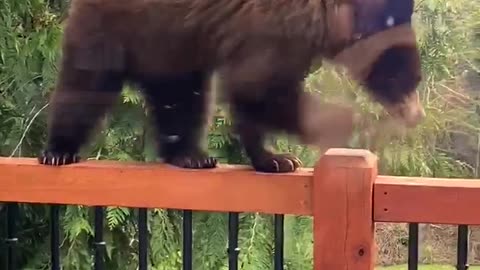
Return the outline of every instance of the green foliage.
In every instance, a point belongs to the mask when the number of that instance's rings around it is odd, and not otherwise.
[[[58,56],[58,42],[61,35],[61,30],[55,15],[51,13],[43,1],[18,1],[8,0],[0,3],[0,58],[0,121],[2,128],[0,132],[0,138],[4,143],[0,150],[0,154],[9,156],[15,154],[22,156],[31,156],[40,146],[41,140],[44,136],[44,118],[39,116],[46,107],[45,94],[52,88],[57,70],[55,62]]]
[[[125,222],[130,216],[130,211],[128,208],[120,207],[107,207],[106,212],[106,221],[107,219],[109,229],[111,230],[119,226]]]
[[[480,142],[477,96],[466,90],[465,76],[467,72],[479,73],[480,12],[475,1],[463,0],[425,0],[418,3],[415,19],[422,59],[424,81],[420,88],[428,119],[417,129],[395,138],[382,131],[389,129],[381,125],[385,116],[380,107],[372,102],[356,84],[324,63],[322,69],[311,72],[306,81],[306,90],[322,93],[326,100],[345,100],[361,111],[364,120],[351,142],[352,147],[372,149],[380,158],[381,172],[390,174],[453,177],[478,176],[480,160]],[[23,0],[2,0],[0,4],[0,125],[0,156],[36,156],[45,141],[46,112],[48,108],[48,97],[54,86],[60,52],[59,42],[62,36],[61,22],[65,15],[66,1]],[[92,159],[156,161],[155,146],[143,97],[131,86],[126,86],[113,113],[106,120],[98,135],[84,154]],[[93,212],[91,208],[80,206],[65,206],[61,208],[62,248],[62,260],[65,270],[90,269],[93,262]],[[149,260],[151,269],[159,270],[181,269],[181,254],[181,211],[154,209],[149,212]],[[137,211],[119,207],[107,207],[106,212],[107,269],[137,269]],[[251,270],[273,269],[273,216],[255,213],[240,214],[239,244],[241,269]],[[227,214],[196,212],[194,216],[194,257],[195,269],[227,269]],[[22,205],[19,223],[22,254],[20,261],[23,269],[49,269],[48,210],[46,206]],[[312,218],[287,216],[285,220],[285,270],[312,269]],[[231,133],[231,120],[225,108],[218,106],[209,130],[207,146],[211,154],[224,163],[247,164],[248,160],[238,141]],[[270,141],[272,147],[278,151],[295,153],[308,166],[313,166],[319,157],[318,151],[298,144],[292,138],[278,137]],[[372,126],[377,128],[372,132],[365,132]],[[0,223],[0,234],[6,230]],[[473,84],[473,88],[479,89],[480,85]]]
[[[285,270],[291,270],[302,269],[309,270],[313,269],[312,261],[313,255],[313,220],[311,217],[295,216],[285,216]]]

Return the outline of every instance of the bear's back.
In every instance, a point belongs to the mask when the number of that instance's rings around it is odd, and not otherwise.
[[[66,41],[76,47],[92,51],[91,57],[124,58],[113,62],[128,63],[128,69],[134,72],[158,74],[163,73],[176,73],[213,67],[227,58],[241,46],[254,43],[262,45],[262,47],[291,42],[289,35],[293,33],[296,43],[310,43],[305,39],[317,37],[315,35],[307,37],[302,41],[302,36],[313,31],[303,31],[304,25],[309,25],[307,16],[316,12],[308,2],[298,0],[282,1],[283,6],[271,0],[260,2],[253,0],[89,0],[73,0],[71,7],[65,36]],[[294,6],[301,11],[302,16],[288,17],[289,12],[295,14]],[[314,25],[320,40],[322,25]],[[110,52],[111,56],[100,56]]]

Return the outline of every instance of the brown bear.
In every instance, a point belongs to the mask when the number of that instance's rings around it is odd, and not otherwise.
[[[237,133],[255,170],[265,172],[291,172],[300,166],[300,161],[291,155],[272,153],[264,147],[264,138],[267,132],[282,131],[297,135],[305,141],[312,141],[321,127],[311,125],[305,114],[317,105],[305,101],[302,83],[313,61],[322,59],[344,66],[361,85],[394,116],[414,127],[424,115],[416,88],[421,79],[419,54],[411,24],[414,0],[173,0],[72,0],[64,32],[62,61],[55,92],[52,97],[47,147],[38,158],[41,164],[62,165],[78,162],[78,150],[85,144],[92,130],[118,97],[125,82],[137,83],[151,108],[158,137],[159,154],[167,163],[184,168],[214,168],[218,162],[208,155],[202,147],[209,115],[211,92],[208,82],[213,73],[219,75],[222,93],[230,106]]]

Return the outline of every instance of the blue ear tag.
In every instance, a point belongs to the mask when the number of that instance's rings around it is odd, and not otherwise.
[[[395,18],[392,16],[388,16],[386,22],[385,22],[387,27],[391,27],[395,25]]]
[[[355,40],[363,39],[396,26],[411,22],[411,17],[413,13],[414,0],[386,0],[382,1],[362,0],[354,0],[355,9],[354,38]]]

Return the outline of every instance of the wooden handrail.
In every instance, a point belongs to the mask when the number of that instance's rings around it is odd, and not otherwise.
[[[378,222],[402,222],[440,224],[465,225],[480,225],[480,215],[476,212],[477,208],[480,204],[480,181],[477,179],[452,179],[430,178],[406,177],[380,176],[375,180],[374,205],[374,220]]]
[[[301,215],[312,215],[311,190],[313,175],[311,170],[302,170],[296,173],[272,175],[257,173],[247,168],[239,166],[225,166],[211,170],[184,170],[161,164],[123,163],[104,161],[86,162],[60,167],[40,166],[35,159],[8,158],[0,158],[0,201],[12,201],[29,203],[72,204],[95,206],[115,206],[157,208],[185,209],[211,211],[219,211],[277,213]]]

